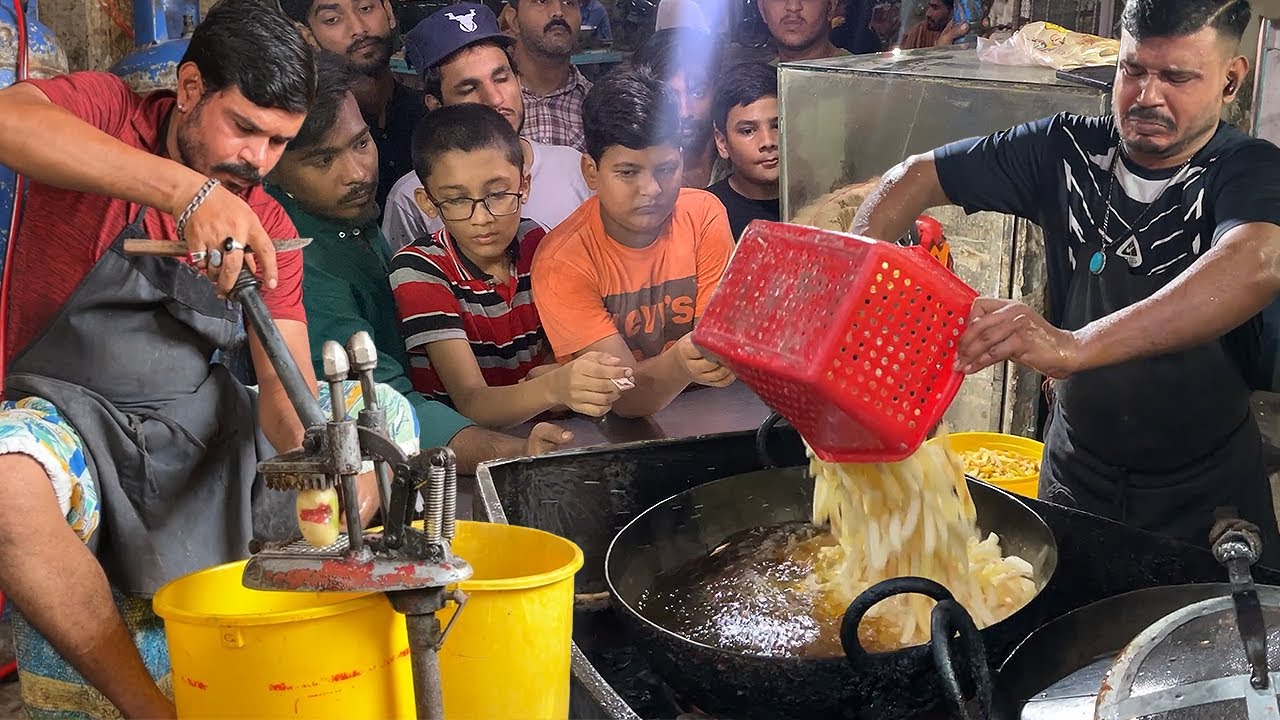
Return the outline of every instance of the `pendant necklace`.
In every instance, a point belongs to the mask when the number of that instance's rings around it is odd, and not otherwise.
[[[1128,230],[1119,238],[1112,240],[1110,232],[1112,209],[1112,195],[1115,182],[1116,163],[1122,152],[1122,143],[1118,142],[1107,169],[1108,180],[1107,184],[1103,233],[1100,249],[1091,256],[1089,263],[1089,270],[1094,275],[1100,275],[1106,267],[1108,250],[1112,245],[1125,242],[1136,233],[1136,229],[1154,207],[1170,186],[1183,172],[1194,158],[1194,154],[1185,161],[1169,178],[1139,216],[1130,225]]]

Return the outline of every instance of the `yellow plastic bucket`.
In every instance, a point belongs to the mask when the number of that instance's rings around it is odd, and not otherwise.
[[[1018,455],[1034,461],[1038,470],[1044,447],[1043,443],[1030,438],[1008,434],[993,432],[955,432],[948,435],[952,449],[959,453],[980,449],[998,450]],[[991,478],[983,480],[1015,494],[1036,499],[1038,495],[1039,471],[1035,473],[1014,477]],[[939,437],[928,442],[937,442]]]
[[[382,595],[264,592],[246,589],[240,584],[244,563],[234,563],[184,576],[161,588],[154,600],[155,611],[165,620],[179,717],[189,718],[414,718],[415,711],[405,623]],[[574,575],[583,565],[582,551],[570,541],[537,529],[459,520],[453,551],[474,566],[474,577],[460,586],[469,599],[439,654],[445,711],[449,720],[523,720],[562,719],[568,716]],[[455,606],[436,614],[443,625],[450,622]]]
[[[526,720],[561,719],[568,717],[574,584],[573,576],[583,565],[583,552],[571,541],[536,529],[500,524],[459,521],[453,551],[474,566],[474,577],[459,586],[470,598],[445,642],[440,655],[445,713],[449,720]],[[454,605],[437,615],[444,624],[452,617]]]
[[[413,718],[414,714],[410,660],[404,620],[381,594],[293,593],[249,590],[241,585],[243,561],[208,569],[179,578],[162,587],[153,598],[154,610],[165,622],[177,711],[181,718]]]

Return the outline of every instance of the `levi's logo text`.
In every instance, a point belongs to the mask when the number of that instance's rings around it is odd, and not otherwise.
[[[657,356],[668,346],[693,329],[697,283],[694,276],[670,280],[631,292],[603,297],[605,307],[612,317],[620,334],[638,357],[649,358]]]

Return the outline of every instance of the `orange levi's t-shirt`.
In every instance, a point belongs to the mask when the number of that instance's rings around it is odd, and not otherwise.
[[[532,265],[532,290],[543,328],[558,360],[564,362],[589,346],[616,333],[623,338],[639,361],[657,356],[690,331],[703,312],[735,249],[726,212],[717,197],[701,189],[681,189],[668,229],[646,248],[631,248],[612,240],[604,231],[598,198],[592,197],[543,239]]]

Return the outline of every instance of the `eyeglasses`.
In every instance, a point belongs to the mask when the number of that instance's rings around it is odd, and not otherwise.
[[[478,204],[483,204],[488,212],[495,217],[499,217],[514,214],[520,210],[521,194],[516,192],[500,192],[490,194],[482,198],[471,198],[467,197],[453,198],[438,202],[434,197],[430,197],[432,203],[440,210],[442,219],[449,221],[463,221],[471,219]]]

